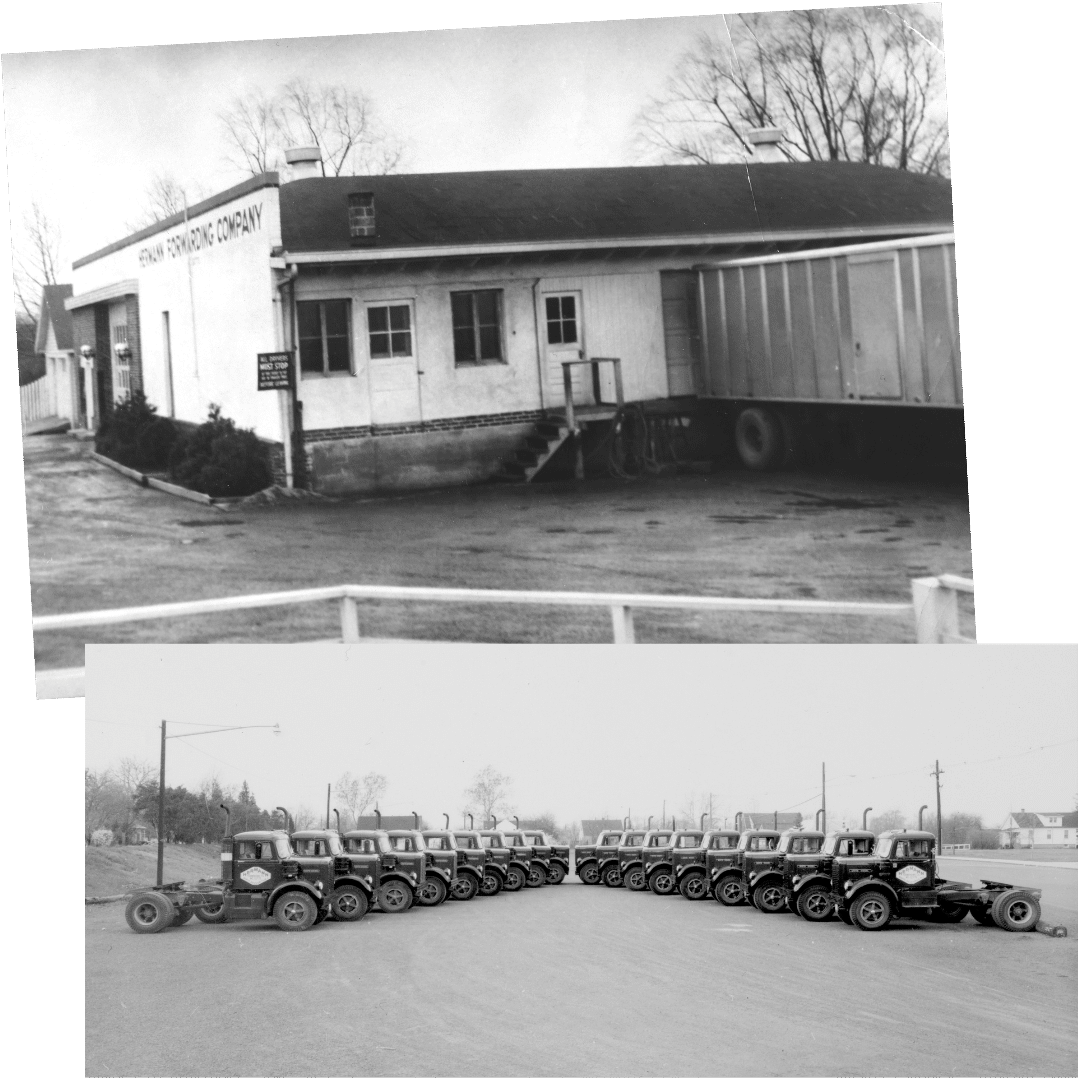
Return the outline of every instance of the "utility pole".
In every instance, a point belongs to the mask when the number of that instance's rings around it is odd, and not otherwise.
[[[938,835],[938,851],[940,856],[942,845],[942,834],[941,799],[941,789],[940,780],[941,772],[939,762],[936,758],[935,763],[935,770],[931,775],[935,776],[936,786],[937,831]]]
[[[328,783],[327,788],[327,798],[326,821],[326,829],[329,830],[330,816],[331,783]]]
[[[821,802],[822,822],[821,831],[827,833],[826,804],[826,779],[825,764],[823,761],[822,766],[822,793]]]

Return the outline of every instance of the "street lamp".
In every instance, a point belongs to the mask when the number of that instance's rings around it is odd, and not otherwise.
[[[158,818],[157,827],[158,831],[156,885],[160,889],[163,883],[164,832],[165,782],[166,748],[167,739],[192,737],[198,735],[251,728],[272,728],[276,735],[280,734],[279,724],[269,725],[246,725],[223,727],[211,727],[203,731],[170,735],[166,731],[167,722],[163,720],[161,726],[160,772],[159,783]]]

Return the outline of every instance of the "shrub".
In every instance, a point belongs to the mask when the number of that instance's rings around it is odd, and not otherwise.
[[[168,467],[171,450],[179,435],[177,427],[166,418],[156,417],[139,430],[136,440],[136,454],[141,463],[141,468],[146,471],[162,471]]]
[[[141,390],[134,390],[125,401],[117,402],[95,435],[95,447],[97,452],[128,467],[144,471],[160,470],[167,464],[169,448],[177,436],[176,427],[170,420],[157,416],[155,407],[149,403]]]
[[[114,835],[111,830],[102,828],[94,831],[91,835],[91,844],[94,846],[111,846],[114,840]]]
[[[272,480],[268,449],[251,430],[237,428],[235,422],[222,416],[220,406],[211,404],[207,421],[190,432],[182,433],[172,446],[169,458],[170,478],[178,484],[214,497],[249,495],[268,487]]]

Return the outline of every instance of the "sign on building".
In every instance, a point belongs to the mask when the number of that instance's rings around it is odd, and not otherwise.
[[[277,390],[294,388],[294,366],[292,353],[288,352],[257,353],[258,363],[258,390]]]

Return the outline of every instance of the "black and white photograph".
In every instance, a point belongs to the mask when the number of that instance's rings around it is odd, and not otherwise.
[[[4,72],[15,267],[27,376],[21,388],[35,646],[43,697],[78,692],[86,642],[440,641],[549,643],[936,642],[976,638],[944,37],[939,5],[829,9],[15,55]],[[42,175],[35,163],[60,136],[89,175],[73,200],[65,174]]]

